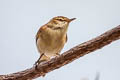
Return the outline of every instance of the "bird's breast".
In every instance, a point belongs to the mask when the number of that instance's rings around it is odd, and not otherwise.
[[[37,42],[37,46],[40,53],[51,54],[49,55],[53,54],[53,55],[60,52],[63,47],[64,47],[65,41],[66,37],[65,39],[66,35],[62,34],[58,31],[52,32],[46,31],[48,32],[46,32],[42,35],[41,36],[38,40]]]

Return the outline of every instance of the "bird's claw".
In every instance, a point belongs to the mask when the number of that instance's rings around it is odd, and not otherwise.
[[[38,65],[43,62],[47,60],[39,60],[41,61],[37,60],[34,65],[36,70],[38,70]]]

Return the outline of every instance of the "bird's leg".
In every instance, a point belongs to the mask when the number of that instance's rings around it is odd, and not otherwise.
[[[41,54],[40,58],[36,61],[34,65],[35,65],[35,69],[37,69],[37,66],[42,62],[50,60],[49,56],[48,58],[44,53],[42,54]]]
[[[41,54],[39,58],[35,63],[34,65],[37,66],[41,63],[41,60],[40,60],[44,54],[45,53]]]

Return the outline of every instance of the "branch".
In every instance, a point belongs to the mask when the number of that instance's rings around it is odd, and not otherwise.
[[[18,72],[6,75],[0,75],[0,80],[30,80],[41,76],[46,74],[47,73],[63,66],[75,60],[76,59],[81,57],[87,54],[103,47],[107,45],[116,40],[120,39],[120,25],[112,29],[97,37],[93,39],[83,43],[69,50],[58,57],[54,58],[49,61],[48,61],[41,63],[38,67],[38,71],[37,69],[36,71],[34,66],[31,68],[27,69],[23,71]]]

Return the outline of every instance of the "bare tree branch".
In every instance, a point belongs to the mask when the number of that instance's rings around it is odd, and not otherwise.
[[[103,47],[106,45],[107,45],[116,40],[120,39],[120,25],[112,29],[97,37],[93,39],[83,43],[69,50],[58,57],[54,58],[49,61],[48,61],[41,63],[38,67],[39,70],[35,70],[35,67],[30,68],[26,70],[10,74],[6,75],[0,75],[0,80],[30,80],[41,76],[47,73],[63,66],[75,60],[76,59],[81,57],[87,54]]]

